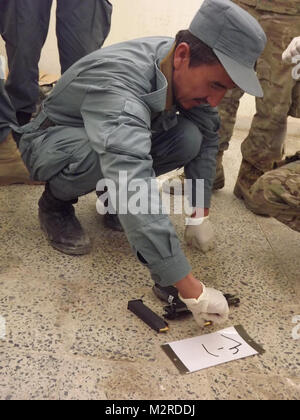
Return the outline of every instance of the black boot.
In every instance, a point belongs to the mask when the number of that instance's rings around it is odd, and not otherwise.
[[[45,190],[39,201],[39,217],[41,228],[45,232],[52,247],[66,254],[73,255],[83,255],[89,253],[91,246],[89,238],[88,238],[75,215],[75,211],[73,205],[79,200],[74,200],[66,202],[56,199],[51,192],[48,184],[46,184]]]
[[[120,232],[124,232],[124,230],[120,222],[119,217],[115,214],[107,212],[104,216],[104,224],[107,228]],[[101,200],[102,193],[103,194],[108,192],[108,188],[105,186],[104,190],[102,191],[97,190],[96,193],[97,197],[102,201],[104,206],[107,208],[110,206],[108,206],[110,198],[108,197],[104,200],[105,201]]]
[[[115,231],[122,232],[124,232],[124,230],[117,215],[116,214],[112,214],[106,213],[104,216],[104,222],[105,226]]]
[[[21,112],[23,111],[17,111],[16,114],[17,120],[20,126],[22,126],[28,124],[30,122],[32,115],[31,113]]]

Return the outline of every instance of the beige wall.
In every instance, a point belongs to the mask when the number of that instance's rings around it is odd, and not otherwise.
[[[181,0],[111,0],[113,7],[112,23],[110,33],[104,45],[109,45],[118,42],[144,36],[161,35],[174,36],[178,30],[186,28],[201,4],[203,0],[188,0],[185,2]],[[40,67],[48,71],[59,73],[60,70],[55,35],[55,0],[54,2],[52,12],[50,28],[47,40],[41,56]]]
[[[107,45],[126,40],[144,36],[160,35],[175,36],[178,30],[187,28],[191,20],[204,0],[110,0],[114,7],[112,19],[112,24],[110,33],[105,43]],[[56,0],[54,0],[52,9],[50,26],[48,36],[42,52],[40,63],[40,68],[51,73],[59,74],[60,70],[55,31],[55,8]],[[254,113],[253,98],[246,96],[243,99],[238,113],[247,117]],[[0,39],[0,53],[6,53],[2,39]]]
[[[144,36],[161,35],[174,36],[179,29],[185,29],[196,12],[202,3],[202,0],[188,0],[185,2],[181,0],[110,0],[114,7],[112,19],[112,24],[110,33],[105,43],[107,45],[126,40]],[[55,5],[56,1],[54,0],[52,9],[50,27],[48,37],[42,52],[40,63],[40,68],[48,72],[59,74],[60,70],[55,32]],[[4,53],[4,48],[2,40],[0,40],[0,51]]]
[[[110,0],[114,7],[113,10],[111,31],[104,45],[109,45],[114,43],[139,37],[157,35],[175,36],[178,30],[187,28],[191,20],[201,5],[204,0]],[[60,70],[56,44],[55,31],[55,17],[54,15],[55,7],[53,7],[49,35],[42,53],[40,67],[50,72],[59,73]],[[254,98],[244,94],[239,111],[239,116],[243,121],[243,125],[246,129],[250,124],[249,116],[254,115]]]
[[[109,45],[121,41],[143,36],[160,35],[174,36],[178,30],[187,28],[190,21],[204,0],[110,0],[114,7],[112,21],[111,31],[104,45]],[[43,49],[40,64],[40,68],[51,73],[59,74],[60,70],[55,33],[55,6],[56,0],[54,0],[53,4],[51,20],[49,32],[47,40]],[[238,113],[238,127],[248,129],[251,123],[251,118],[255,111],[255,103],[254,98],[248,95],[243,96]],[[3,42],[0,38],[0,54],[5,52]],[[294,124],[296,119],[290,119]]]

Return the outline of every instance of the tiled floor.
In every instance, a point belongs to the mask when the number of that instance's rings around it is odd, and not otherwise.
[[[227,326],[242,324],[251,336],[264,347],[267,353],[182,376],[160,348],[161,344],[213,331],[219,327],[209,327],[205,331],[198,328],[192,318],[170,322],[170,331],[165,335],[158,335],[127,310],[128,299],[141,298],[158,314],[163,314],[163,303],[152,294],[152,282],[146,269],[137,263],[124,236],[105,229],[101,217],[95,212],[95,195],[91,194],[81,199],[77,207],[77,214],[93,240],[93,250],[89,256],[73,257],[60,254],[49,246],[40,230],[37,217],[37,202],[43,187],[16,186],[0,188],[0,315],[6,324],[6,337],[0,340],[0,399],[191,399],[300,399],[300,340],[292,339],[293,317],[300,314],[300,235],[272,219],[258,217],[246,210],[243,204],[233,196],[232,192],[241,159],[239,149],[244,133],[236,131],[230,149],[225,156],[226,188],[214,194],[211,215],[217,239],[216,249],[205,256],[183,245],[192,265],[194,273],[208,285],[230,293],[237,293],[241,299],[241,306],[232,310]],[[179,236],[183,240],[183,216],[171,216]],[[290,138],[287,144],[290,150],[300,149],[300,141]]]

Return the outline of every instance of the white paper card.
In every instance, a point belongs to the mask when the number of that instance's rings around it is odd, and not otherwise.
[[[214,333],[208,334],[187,339],[169,343],[167,344],[172,350],[175,355],[186,368],[186,373],[192,372],[235,360],[258,354],[259,352],[250,346],[241,336],[233,326]],[[176,360],[172,361],[176,364]]]

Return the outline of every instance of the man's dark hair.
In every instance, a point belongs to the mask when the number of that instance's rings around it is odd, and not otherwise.
[[[190,48],[190,67],[194,67],[199,66],[203,64],[211,65],[220,63],[218,58],[210,47],[200,40],[195,36],[188,30],[182,30],[177,33],[175,41],[176,43],[176,47],[181,43],[185,42],[185,43],[189,44]]]

